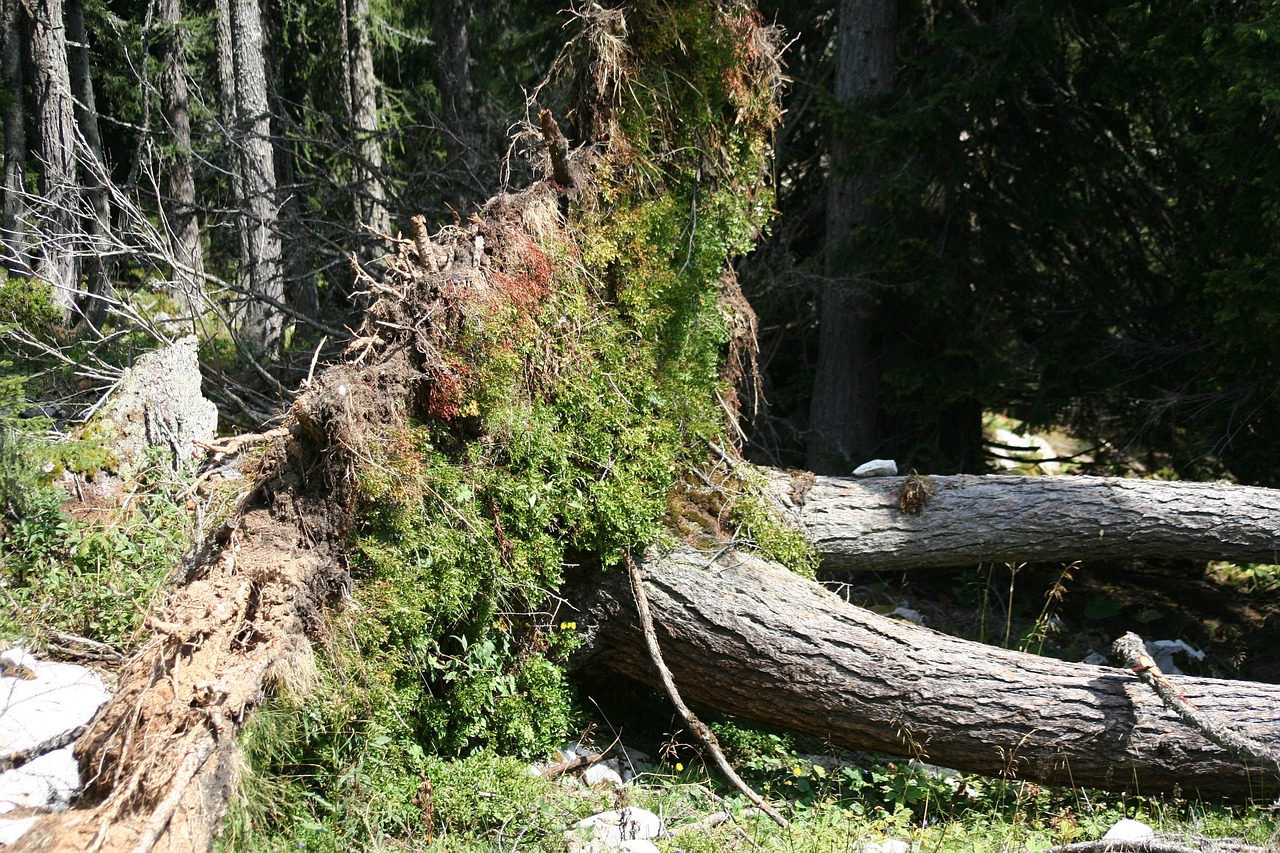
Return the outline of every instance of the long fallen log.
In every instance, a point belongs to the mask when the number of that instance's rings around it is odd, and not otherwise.
[[[1267,768],[1251,767],[1185,726],[1131,671],[1064,662],[962,640],[853,607],[815,583],[753,556],[727,550],[717,558],[687,548],[645,561],[645,585],[661,647],[679,689],[698,704],[753,721],[820,736],[837,745],[924,760],[970,772],[1063,785],[1154,793],[1173,791],[1239,800],[1275,797],[1280,784]],[[622,573],[585,598],[591,623],[585,665],[599,664],[626,675],[655,684],[650,660],[639,642],[634,604]],[[1170,677],[1190,702],[1261,741],[1280,739],[1280,686],[1185,677]]]
[[[817,477],[806,472],[770,473],[772,487],[790,520],[804,532],[822,556],[824,571],[895,570],[975,564],[979,562],[1046,562],[1144,557],[1266,563],[1280,562],[1280,490],[1212,483],[1175,482],[1082,476],[1039,477],[967,476],[894,477],[862,479]]]

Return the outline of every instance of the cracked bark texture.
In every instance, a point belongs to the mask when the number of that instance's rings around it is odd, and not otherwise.
[[[1139,558],[1161,558],[1266,563],[1280,562],[1280,491],[1218,483],[1175,482],[1095,477],[938,476],[925,478],[933,493],[918,514],[904,512],[900,505],[904,477],[858,479],[814,476],[804,472],[771,472],[769,478],[789,520],[802,530],[822,556],[823,572],[880,571],[967,565],[983,562],[1042,562]]]
[[[719,557],[684,548],[644,561],[645,586],[662,651],[681,692],[696,704],[756,722],[822,737],[835,745],[919,759],[969,772],[1018,778],[1042,783],[1154,793],[1172,791],[1238,800],[1273,797],[1280,788],[1272,774],[1244,763],[1185,726],[1131,671],[1055,660],[962,640],[854,607],[811,581],[751,555],[726,550]],[[635,608],[623,572],[581,601],[591,616],[588,648],[581,666],[600,665],[654,685],[657,677],[637,635]],[[1280,734],[1280,686],[1171,676],[1187,698],[1257,739],[1274,741]]]

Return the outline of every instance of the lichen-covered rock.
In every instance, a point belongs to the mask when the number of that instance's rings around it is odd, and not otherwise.
[[[189,336],[168,346],[141,356],[132,368],[128,368],[109,402],[86,429],[93,436],[102,438],[109,443],[117,459],[114,473],[127,482],[147,464],[149,448],[160,448],[165,462],[176,472],[182,472],[192,461],[197,441],[209,441],[216,436],[218,416],[216,406],[202,395],[197,339]]]

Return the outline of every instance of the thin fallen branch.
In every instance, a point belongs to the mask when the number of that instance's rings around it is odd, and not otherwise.
[[[1193,844],[1188,844],[1172,840],[1154,838],[1143,840],[1097,840],[1071,843],[1048,848],[1040,853],[1266,853],[1270,848],[1257,846],[1224,839],[1204,839]]]
[[[193,444],[211,454],[214,462],[221,461],[225,456],[238,454],[246,447],[268,442],[274,439],[287,437],[294,431],[293,427],[282,426],[260,433],[243,434],[217,439],[209,442],[195,441]]]
[[[128,658],[125,654],[110,644],[77,635],[55,630],[50,635],[53,642],[49,643],[49,649],[62,656],[81,659],[114,662],[122,662]]]
[[[1142,638],[1129,631],[1113,643],[1113,653],[1159,696],[1165,706],[1176,713],[1182,720],[1209,740],[1241,759],[1271,766],[1280,776],[1280,751],[1262,742],[1239,733],[1220,719],[1197,708],[1178,688],[1173,685],[1148,653]]]
[[[741,792],[780,826],[787,827],[789,822],[738,776],[723,754],[714,733],[694,715],[681,698],[670,672],[665,663],[656,637],[640,570],[634,558],[628,553],[625,558],[642,631],[650,656],[670,700],[688,728],[700,739],[707,748],[717,769]]]
[[[5,772],[20,767],[41,756],[62,748],[76,741],[86,730],[86,726],[82,725],[58,734],[28,748],[0,754],[0,772]]]
[[[590,766],[604,759],[608,754],[607,750],[602,752],[585,755],[576,755],[571,759],[551,764],[538,774],[543,778],[551,779],[582,768]]]

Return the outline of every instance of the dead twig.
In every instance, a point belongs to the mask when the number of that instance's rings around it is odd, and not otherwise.
[[[86,726],[82,725],[51,737],[26,749],[0,754],[0,772],[5,772],[20,767],[41,756],[62,748],[76,741],[86,730]]]
[[[286,437],[294,431],[293,427],[282,426],[260,433],[241,434],[206,442],[194,441],[193,444],[211,454],[214,462],[221,461],[225,456],[237,454],[247,447]]]
[[[542,778],[552,779],[579,769],[593,765],[602,760],[608,755],[607,751],[585,755],[577,755],[569,760],[553,763],[539,773]]]
[[[1048,848],[1040,853],[1264,853],[1271,848],[1262,847],[1224,839],[1203,839],[1192,844],[1171,840],[1153,838],[1141,840],[1097,840],[1071,843]]]
[[[656,636],[640,569],[633,557],[628,553],[625,558],[642,630],[650,656],[671,702],[687,726],[706,746],[716,768],[741,792],[755,805],[782,827],[789,827],[789,821],[770,805],[745,782],[738,775],[726,759],[713,732],[695,716],[683,701],[662,656]]]
[[[1145,683],[1149,685],[1166,706],[1177,714],[1186,723],[1209,740],[1239,758],[1270,766],[1280,776],[1280,752],[1268,745],[1235,731],[1221,720],[1199,709],[1171,682],[1148,653],[1143,638],[1129,631],[1113,643],[1112,652]]]

